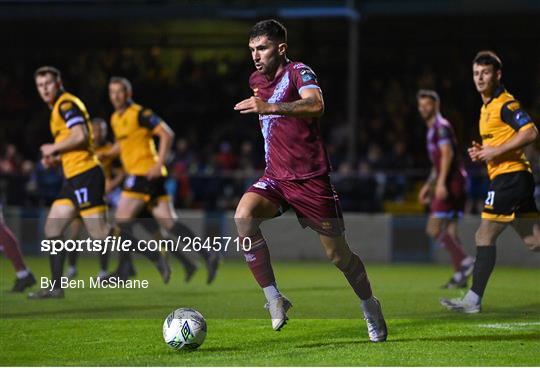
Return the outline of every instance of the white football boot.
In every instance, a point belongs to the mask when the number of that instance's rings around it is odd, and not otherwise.
[[[373,342],[381,342],[386,341],[388,333],[387,328],[382,311],[381,305],[378,299],[373,296],[370,299],[362,301],[362,307],[364,315],[365,320],[367,325],[369,338]]]
[[[285,325],[288,319],[286,314],[288,310],[292,307],[292,303],[284,296],[280,296],[280,297],[273,299],[266,303],[264,307],[269,311],[271,317],[272,325],[273,330],[278,331]]]
[[[452,311],[470,314],[472,314],[481,312],[481,304],[479,303],[475,304],[465,299],[458,299],[460,298],[453,299],[449,299],[441,298],[440,303],[449,310]]]

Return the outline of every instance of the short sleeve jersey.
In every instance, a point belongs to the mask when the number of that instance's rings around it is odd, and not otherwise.
[[[331,168],[321,134],[319,122],[317,118],[304,118],[281,115],[259,115],[259,120],[264,142],[266,167],[265,175],[280,180],[301,180],[327,174]],[[252,74],[249,80],[250,87],[256,96],[269,103],[291,102],[301,99],[301,92],[306,89],[316,88],[320,89],[316,76],[312,69],[303,63],[287,61],[283,69],[270,82],[264,75],[257,71]]]

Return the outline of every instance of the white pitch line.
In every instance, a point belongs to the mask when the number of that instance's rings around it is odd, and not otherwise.
[[[510,329],[508,330],[517,329],[527,329],[528,327],[539,326],[540,326],[540,321],[536,321],[538,322],[521,322],[505,323],[483,324],[477,325],[480,327],[486,328],[501,329]]]

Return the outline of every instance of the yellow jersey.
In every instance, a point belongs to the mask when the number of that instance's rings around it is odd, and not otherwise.
[[[50,128],[55,144],[64,140],[70,135],[70,128],[80,124],[85,124],[88,131],[88,138],[86,143],[83,147],[60,153],[60,156],[65,178],[70,178],[99,165],[93,149],[93,136],[89,116],[85,106],[77,97],[67,92],[61,91],[52,108],[50,120]]]
[[[135,103],[130,103],[126,109],[122,112],[114,112],[111,117],[111,125],[116,141],[120,146],[120,156],[125,172],[129,175],[145,176],[150,169],[158,161],[158,157],[153,136],[155,132],[164,121],[151,110],[143,107]],[[167,176],[167,171],[164,165],[161,170],[163,176]]]
[[[481,108],[480,119],[479,124],[482,141],[482,145],[488,145],[493,147],[500,146],[514,137],[520,130],[532,128],[534,124],[529,116],[521,107],[520,103],[509,93],[501,85],[495,92],[494,96],[485,104]],[[519,171],[527,171],[531,172],[531,167],[522,149],[516,149],[510,151],[487,162],[488,173],[490,180],[501,174]]]

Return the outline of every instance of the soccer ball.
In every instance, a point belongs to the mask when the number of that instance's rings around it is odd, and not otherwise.
[[[207,327],[206,322],[202,314],[195,310],[190,308],[179,308],[168,315],[163,324],[163,337],[168,346],[175,350],[187,349],[192,350],[196,349],[202,344],[205,339],[207,331]]]

